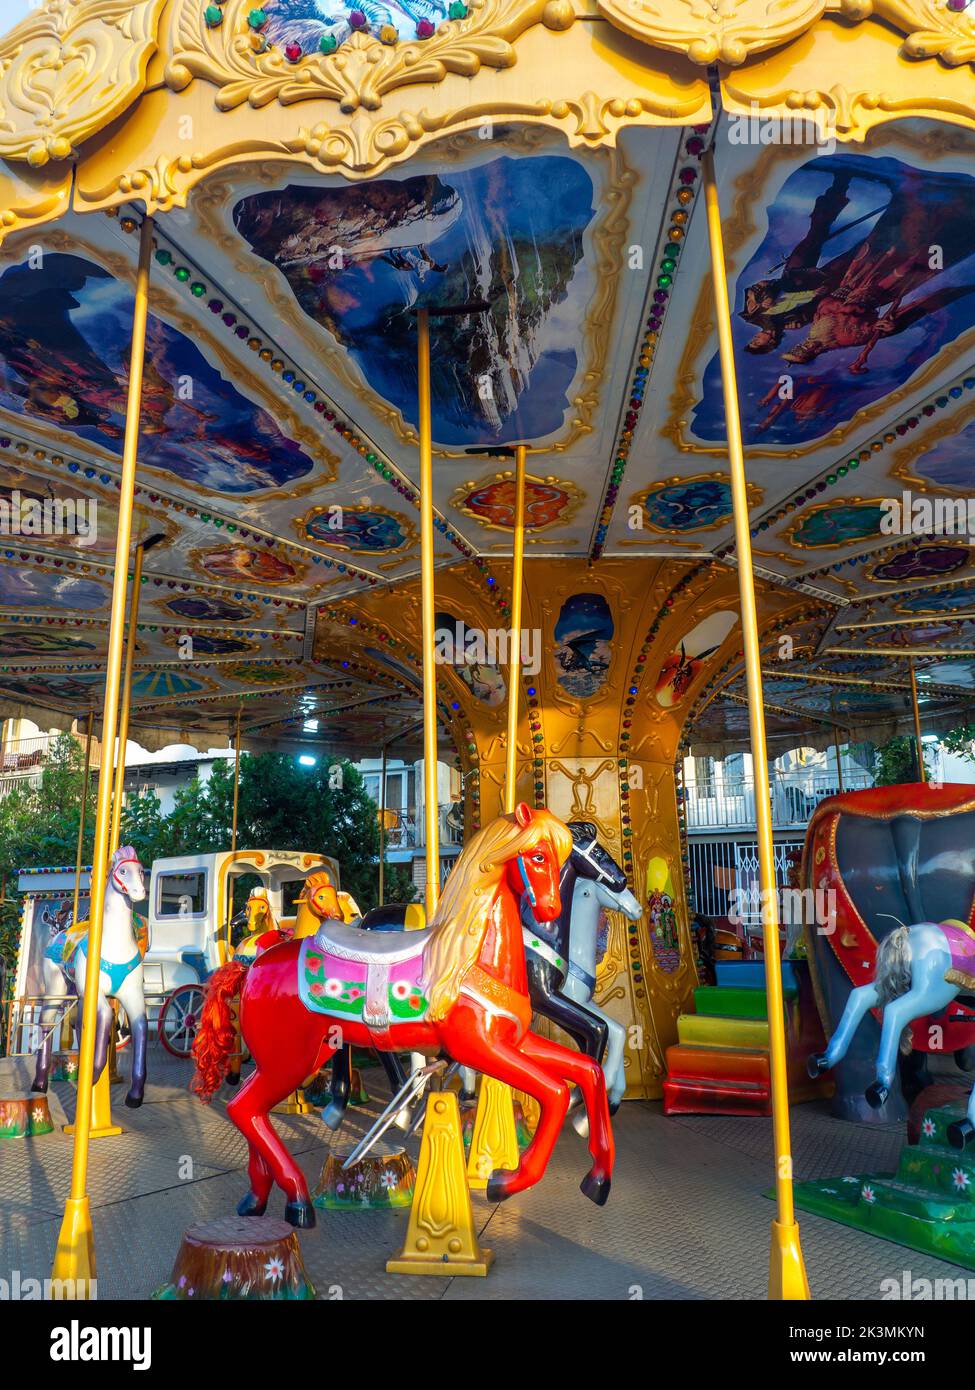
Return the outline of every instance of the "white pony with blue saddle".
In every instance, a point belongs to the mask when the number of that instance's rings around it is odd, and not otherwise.
[[[142,953],[134,931],[132,905],[146,899],[144,869],[132,847],[120,847],[111,858],[106,885],[99,968],[99,995],[96,1020],[94,1082],[98,1079],[107,1060],[110,1034],[115,1020],[109,999],[117,999],[128,1017],[132,1036],[132,1081],[124,1103],[131,1108],[140,1107],[144,1096],[148,1026],[144,992]],[[55,936],[44,951],[43,966],[45,1005],[40,1018],[44,1036],[39,1052],[32,1091],[43,1092],[48,1089],[52,1047],[51,1036],[66,1003],[75,993],[83,1001],[89,963],[87,954],[88,934],[83,935],[66,958],[66,947],[70,947],[76,933],[70,929]]]
[[[851,991],[839,1024],[824,1053],[809,1056],[808,1073],[815,1077],[838,1063],[845,1056],[858,1026],[869,1009],[882,1009],[881,1041],[877,1061],[877,1077],[864,1094],[868,1104],[877,1109],[885,1103],[894,1080],[898,1048],[910,1052],[909,1025],[916,1019],[940,1014],[956,998],[969,1005],[975,1004],[975,930],[955,918],[938,924],[928,922],[907,926],[901,924],[878,944],[874,980]],[[970,1095],[966,1118],[948,1126],[948,1142],[961,1149],[975,1136],[975,1089]]]

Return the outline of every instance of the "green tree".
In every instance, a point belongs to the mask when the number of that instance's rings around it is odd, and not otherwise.
[[[896,736],[877,748],[874,777],[875,785],[881,786],[917,782],[918,772],[915,739],[909,736]]]

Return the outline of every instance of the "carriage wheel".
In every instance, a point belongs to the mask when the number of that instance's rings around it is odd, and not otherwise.
[[[181,1058],[188,1058],[191,1054],[192,1046],[197,1030],[205,995],[203,986],[197,982],[178,986],[167,996],[160,1012],[158,1023],[158,1032],[161,1043],[171,1055]]]

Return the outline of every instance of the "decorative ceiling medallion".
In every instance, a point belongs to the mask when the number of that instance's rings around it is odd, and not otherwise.
[[[100,131],[127,109],[144,89],[149,60],[156,51],[158,20],[168,0],[89,0],[85,3],[51,0],[23,21],[0,42],[0,157],[26,161],[34,167],[69,158],[80,143]]]
[[[414,546],[417,541],[416,528],[403,516],[380,506],[368,504],[350,505],[317,505],[303,517],[294,520],[295,530],[302,541],[321,545],[350,554],[371,555],[390,555]]]
[[[388,94],[411,83],[440,84],[450,73],[472,78],[482,66],[506,69],[517,61],[512,40],[539,22],[556,31],[570,28],[575,16],[570,0],[472,0],[467,17],[442,23],[427,36],[392,44],[365,29],[357,29],[334,51],[291,58],[286,50],[269,44],[265,35],[249,21],[254,11],[253,0],[225,0],[220,25],[209,27],[201,0],[180,0],[175,12],[173,54],[164,74],[168,86],[178,92],[199,76],[219,87],[215,105],[228,111],[247,102],[256,109],[276,100],[285,105],[308,99],[337,101],[344,112],[379,110]]]
[[[210,549],[191,552],[190,559],[195,569],[212,579],[242,583],[268,585],[292,585],[304,575],[307,567],[295,564],[269,551],[254,549],[242,544],[230,543]]]
[[[676,476],[632,494],[630,506],[642,508],[642,526],[662,534],[685,533],[717,529],[729,523],[734,518],[730,484],[727,473],[715,472],[684,477]],[[758,507],[764,493],[750,481],[747,485],[749,510]]]
[[[884,506],[885,499],[870,499],[853,498],[838,502],[822,502],[806,509],[787,529],[785,537],[790,544],[801,549],[833,548],[859,541],[876,539],[885,534],[883,522],[890,509]]]
[[[488,528],[510,531],[514,524],[515,500],[514,471],[506,470],[477,482],[467,482],[455,491],[449,503],[462,513]],[[536,532],[555,525],[564,525],[569,521],[583,501],[583,496],[573,483],[551,476],[541,478],[526,472],[525,489],[525,523],[527,532]]]
[[[826,8],[826,0],[597,0],[599,11],[617,27],[640,40],[685,55],[696,64],[709,65],[719,61],[734,66],[741,64],[748,56],[783,44],[805,32],[822,16]]]

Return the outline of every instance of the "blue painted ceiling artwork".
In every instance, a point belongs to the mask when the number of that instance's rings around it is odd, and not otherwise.
[[[593,181],[578,159],[538,155],[520,160],[506,157],[458,171],[323,190],[299,185],[243,198],[234,211],[235,226],[254,251],[282,271],[302,308],[348,350],[371,388],[396,406],[406,420],[415,425],[417,392],[415,308],[486,301],[490,307],[482,314],[433,320],[433,431],[436,441],[449,446],[543,438],[561,427],[579,364],[580,330],[593,286],[584,261],[583,237],[595,214]]]
[[[817,439],[907,382],[922,366],[973,324],[975,282],[974,244],[971,232],[975,177],[937,171],[895,159],[845,151],[811,159],[790,175],[767,210],[768,234],[737,278],[734,323],[745,443],[787,447]],[[694,412],[694,430],[702,440],[724,440],[725,428],[719,364],[716,352],[705,371],[702,396]],[[783,373],[794,379],[791,396],[779,391]]]
[[[51,424],[120,456],[124,431],[133,301],[130,289],[93,262],[71,255],[50,252],[36,270],[26,263],[10,267],[0,277],[0,405]],[[283,434],[269,414],[244,397],[214,369],[187,337],[150,315],[142,399],[140,461],[218,493],[241,494],[281,487],[312,472],[313,462]]]
[[[91,611],[99,609],[107,604],[107,593],[103,586],[85,578],[33,568],[17,568],[3,564],[0,568],[0,605],[16,608],[42,608]]]
[[[612,640],[615,628],[611,610],[603,595],[591,591],[573,594],[563,604],[553,631],[556,643],[554,654],[559,684],[568,694],[587,699],[599,692],[606,681],[612,657]]]

